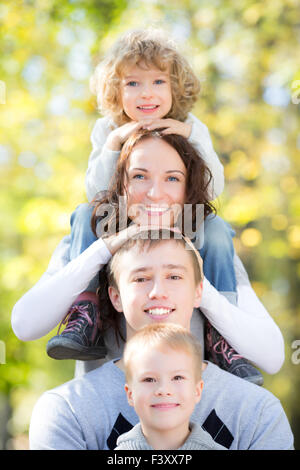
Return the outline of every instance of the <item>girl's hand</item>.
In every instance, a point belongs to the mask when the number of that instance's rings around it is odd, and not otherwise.
[[[192,128],[192,124],[184,122],[169,118],[164,119],[155,119],[147,122],[142,125],[143,129],[152,130],[163,128],[165,129],[159,132],[164,135],[171,134],[175,134],[180,135],[186,138],[189,138]]]
[[[106,147],[114,151],[120,151],[123,144],[129,137],[144,126],[149,120],[145,119],[140,121],[132,121],[125,124],[112,131],[109,135],[106,142]]]

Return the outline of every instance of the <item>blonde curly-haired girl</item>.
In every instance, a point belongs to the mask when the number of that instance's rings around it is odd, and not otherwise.
[[[86,178],[87,199],[92,200],[98,192],[107,189],[118,159],[122,145],[129,136],[142,127],[149,129],[164,128],[163,133],[173,133],[185,136],[197,149],[213,175],[210,187],[211,200],[223,193],[224,177],[223,167],[213,147],[207,127],[190,112],[200,94],[200,82],[188,62],[178,49],[177,44],[162,31],[155,29],[128,31],[117,40],[97,67],[91,79],[91,89],[96,94],[99,110],[105,116],[97,120],[91,135],[93,149],[90,156]]]

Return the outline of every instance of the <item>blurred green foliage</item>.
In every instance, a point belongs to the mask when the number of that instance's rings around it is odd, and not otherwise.
[[[41,276],[57,243],[69,230],[69,217],[76,206],[85,200],[84,176],[91,147],[89,139],[92,127],[98,116],[95,97],[89,92],[89,79],[100,55],[126,29],[156,26],[168,29],[191,61],[202,82],[202,95],[193,111],[209,127],[215,148],[225,167],[226,189],[218,202],[219,212],[236,230],[236,248],[246,266],[255,291],[283,332],[286,346],[286,359],[282,370],[274,376],[265,375],[265,386],[281,400],[295,433],[296,448],[300,448],[300,405],[298,395],[300,380],[300,353],[295,349],[300,339],[299,316],[300,242],[300,215],[299,168],[300,131],[299,4],[297,0],[240,1],[226,0],[162,0],[137,2],[132,0],[21,0],[0,2],[0,166],[1,254],[0,341],[6,364],[0,364],[0,448],[24,449],[28,447],[28,428],[32,407],[41,392],[73,378],[74,364],[70,361],[52,361],[46,354],[44,346],[53,333],[37,341],[25,343],[18,340],[11,331],[10,318],[13,305]]]

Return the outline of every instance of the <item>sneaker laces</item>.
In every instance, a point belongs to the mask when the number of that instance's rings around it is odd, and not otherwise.
[[[230,364],[235,360],[244,358],[240,355],[231,347],[229,345],[223,337],[221,340],[216,343],[213,347],[214,352],[217,354],[222,354],[222,355],[227,362],[229,364]],[[219,351],[218,349],[219,346]]]
[[[66,329],[65,327],[64,332],[77,331],[80,327],[80,321],[87,321],[90,327],[94,324],[90,317],[88,313],[88,306],[86,305],[74,305],[69,311],[62,321],[61,322],[58,329],[57,335],[61,334],[60,333],[61,327],[66,324],[67,324]],[[77,312],[77,316],[74,320],[69,320],[73,313]]]

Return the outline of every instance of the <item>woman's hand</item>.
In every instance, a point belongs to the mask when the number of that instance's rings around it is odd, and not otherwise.
[[[140,232],[141,232],[141,226],[138,225],[134,223],[133,223],[128,227],[124,229],[119,232],[108,237],[102,238],[103,242],[107,245],[106,246],[113,256],[119,248],[128,240],[133,237]]]
[[[127,241],[132,238],[136,235],[140,233],[148,230],[161,229],[165,228],[171,231],[180,233],[180,230],[176,227],[147,225],[139,225],[135,223],[131,223],[128,227],[115,234],[111,235],[112,236],[102,238],[103,242],[107,245],[106,246],[113,256],[121,246]]]

